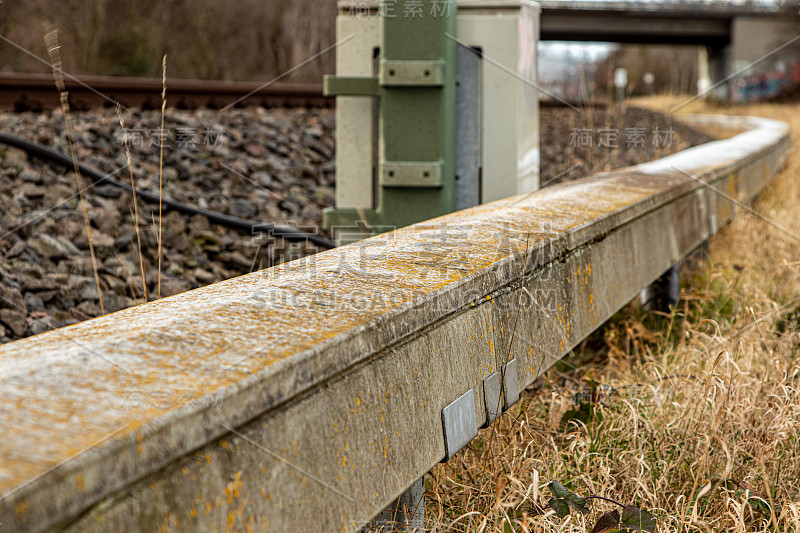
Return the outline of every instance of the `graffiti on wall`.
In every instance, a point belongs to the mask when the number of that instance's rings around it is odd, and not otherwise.
[[[765,74],[751,75],[733,81],[731,97],[733,102],[738,103],[761,101],[778,97],[787,92],[794,87],[800,86],[800,63],[790,62],[789,69]]]

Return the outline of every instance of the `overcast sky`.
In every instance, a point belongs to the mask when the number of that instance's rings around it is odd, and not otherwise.
[[[619,46],[611,43],[544,41],[538,44],[539,55],[538,60],[538,68],[539,76],[542,81],[550,81],[562,79],[567,75],[568,68],[579,63],[588,63],[600,61],[606,57],[614,49]]]

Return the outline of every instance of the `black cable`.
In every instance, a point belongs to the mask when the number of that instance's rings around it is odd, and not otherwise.
[[[260,233],[267,233],[284,239],[290,242],[309,242],[321,248],[330,249],[336,247],[333,242],[320,236],[304,232],[292,227],[286,227],[263,223],[254,223],[241,218],[206,210],[168,199],[162,199],[161,202],[164,207],[189,215],[199,214],[207,218],[210,222],[234,229],[247,232],[253,235]],[[0,133],[0,143],[15,147],[39,158],[73,168],[72,158],[52,148],[30,141],[4,133]],[[115,180],[84,164],[78,163],[78,168],[82,175],[86,175],[95,183],[104,182],[123,189],[132,192],[132,187],[126,183]],[[145,190],[136,190],[136,196],[149,203],[159,203],[158,195]]]

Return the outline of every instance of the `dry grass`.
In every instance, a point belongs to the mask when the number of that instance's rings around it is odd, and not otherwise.
[[[684,266],[682,304],[671,317],[651,315],[632,305],[622,311],[591,341],[586,342],[535,385],[511,411],[447,464],[437,466],[428,477],[427,514],[431,531],[590,531],[597,517],[615,505],[595,500],[591,515],[573,514],[563,521],[545,507],[550,496],[544,485],[555,479],[583,496],[592,493],[649,510],[659,518],[659,531],[800,531],[800,303],[800,242],[757,218],[744,212],[711,241],[707,255]],[[759,212],[789,228],[800,228],[800,156],[796,142],[786,170],[769,186],[756,206]],[[698,100],[680,111],[759,115],[791,121],[795,134],[800,130],[800,105],[759,105],[746,108],[715,108]],[[575,409],[574,393],[593,392],[584,408],[590,416],[586,423],[561,424],[566,409]],[[682,100],[674,98],[650,98],[636,103],[667,111]]]
[[[161,299],[162,252],[162,214],[163,182],[164,141],[163,136],[159,141],[159,192],[158,215],[158,233],[157,237],[158,255],[158,270],[157,293],[157,298]],[[164,127],[166,107],[166,73],[167,55],[165,54],[162,60],[162,87],[161,98],[162,102],[161,109],[161,122],[160,135],[164,134]]]
[[[134,229],[136,235],[138,255],[142,286],[142,296],[145,304],[148,301],[145,271],[144,266],[140,230],[136,184],[133,172],[133,168],[128,137],[127,133],[123,134],[127,165],[131,185],[132,199],[131,203],[133,208],[131,213]],[[116,104],[116,111],[121,129],[126,132],[120,105]],[[127,270],[125,263],[120,258],[120,264]],[[134,296],[136,291],[131,291]]]
[[[103,295],[93,242],[92,229],[83,187],[82,178],[79,167],[72,129],[68,93],[65,89],[64,76],[57,29],[52,29],[45,34],[45,41],[52,66],[52,70],[55,84],[60,96],[61,108],[64,116],[66,132],[71,156],[73,163],[76,182],[88,243],[101,314],[105,314]]]

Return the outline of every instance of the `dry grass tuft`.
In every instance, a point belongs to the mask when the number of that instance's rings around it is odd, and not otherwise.
[[[83,216],[96,286],[101,314],[105,314],[103,295],[94,247],[92,233],[92,228],[87,203],[84,197],[82,179],[78,164],[77,155],[74,143],[73,137],[68,93],[65,88],[64,77],[57,29],[52,29],[45,34],[45,41],[52,66],[52,70],[55,84],[60,96],[61,109],[64,116],[66,130],[70,152],[73,163],[80,204],[82,209]]]
[[[161,124],[159,146],[159,193],[158,216],[158,234],[157,238],[158,246],[158,270],[157,293],[157,298],[161,298],[162,251],[162,209],[163,187],[163,160],[164,142],[164,126],[166,106],[166,66],[167,56],[165,53],[162,60],[162,87],[161,98],[162,102],[161,109]]]
[[[128,166],[132,195],[132,206],[133,204],[132,216],[134,228],[137,240],[137,244],[140,270],[142,285],[142,291],[144,302],[148,301],[147,292],[146,281],[139,223],[138,205],[135,180],[133,173],[132,161],[127,133],[123,133],[127,165]],[[116,110],[121,130],[125,132],[125,127],[120,105],[117,103]],[[127,271],[127,269],[124,263],[120,258],[120,262]],[[131,294],[135,294],[134,290]]]
[[[494,427],[482,431],[479,438],[447,464],[437,466],[428,477],[427,514],[431,531],[537,531],[588,532],[601,513],[614,509],[614,504],[595,500],[590,515],[574,514],[561,520],[546,506],[550,496],[545,484],[556,479],[583,497],[592,493],[654,512],[659,520],[659,531],[800,531],[800,242],[754,216],[743,212],[711,242],[707,254],[684,265],[682,305],[671,317],[657,316],[632,305],[617,314],[594,340],[586,342],[569,358],[547,373]],[[786,170],[769,186],[755,206],[759,212],[787,228],[800,228],[800,156],[796,142]],[[791,120],[795,135],[800,129],[800,105],[760,105],[743,108],[714,108],[698,100],[681,111],[749,114]],[[638,102],[665,111],[681,102],[677,98],[652,98]],[[584,420],[565,422],[567,410]]]

